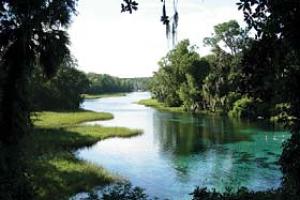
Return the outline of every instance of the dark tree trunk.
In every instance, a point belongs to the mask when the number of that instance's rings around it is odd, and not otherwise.
[[[25,45],[24,40],[16,41],[8,50],[2,60],[0,72],[2,72],[0,86],[0,163],[0,199],[15,200],[28,199],[32,199],[32,190],[30,182],[26,174],[27,169],[23,150],[21,146],[21,142],[24,135],[28,132],[30,124],[29,110],[26,91],[28,83],[28,77],[27,70],[29,68],[28,63],[29,57],[25,50],[24,45]]]
[[[30,125],[29,108],[27,99],[28,95],[26,93],[28,82],[27,71],[26,69],[30,63],[26,61],[28,58],[25,50],[23,41],[18,41],[11,46],[4,58],[4,61],[1,67],[4,74],[3,80],[1,82],[1,89],[2,97],[0,103],[0,128],[1,132],[0,137],[0,142],[4,144],[16,144],[22,139],[23,135],[27,132]]]

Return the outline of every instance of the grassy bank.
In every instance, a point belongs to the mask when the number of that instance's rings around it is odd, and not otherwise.
[[[185,111],[183,107],[169,107],[162,103],[157,101],[156,99],[144,99],[139,101],[136,103],[142,105],[155,108],[161,111],[171,112],[180,113],[187,113],[192,112],[187,110],[186,109]],[[218,111],[212,112],[208,110],[198,110],[194,113],[201,114],[210,115],[214,116],[219,115],[223,115],[222,111]]]
[[[85,99],[95,99],[102,98],[113,97],[117,97],[124,96],[127,94],[125,93],[107,93],[105,94],[82,94],[81,96]]]
[[[36,188],[38,199],[48,200],[53,199],[67,199],[72,195],[79,192],[88,190],[96,186],[111,183],[119,178],[109,173],[101,167],[95,165],[76,158],[73,152],[79,148],[89,146],[94,144],[98,141],[111,137],[128,137],[138,135],[141,131],[124,128],[110,127],[104,127],[96,125],[83,125],[79,123],[84,122],[98,120],[107,120],[113,117],[110,113],[98,113],[87,111],[80,111],[76,112],[41,112],[33,114],[32,117],[35,127],[31,135],[26,138],[24,142],[24,147],[26,150],[28,164],[31,170],[33,183]]]
[[[151,107],[155,108],[161,111],[174,112],[185,112],[183,108],[181,107],[169,107],[165,105],[164,104],[159,102],[155,99],[144,99],[137,102],[137,104],[138,104]]]

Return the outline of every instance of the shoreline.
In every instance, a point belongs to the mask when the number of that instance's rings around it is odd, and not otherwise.
[[[126,96],[127,93],[123,92],[125,93],[111,93],[95,94],[83,94],[80,96],[84,99],[98,99],[102,98],[117,97]]]
[[[71,112],[41,112],[33,113],[32,118],[34,126],[31,134],[24,139],[24,146],[27,160],[32,176],[33,183],[36,189],[38,199],[43,199],[48,200],[52,199],[52,194],[57,194],[56,199],[67,199],[77,193],[89,191],[95,187],[109,184],[120,180],[120,178],[102,167],[90,162],[77,158],[74,152],[81,148],[88,147],[93,145],[100,141],[108,138],[117,137],[125,138],[132,137],[142,134],[141,130],[122,127],[105,127],[98,125],[88,125],[80,123],[89,121],[108,120],[113,118],[113,115],[109,113],[102,113],[90,111],[80,111]]]
[[[155,108],[156,109],[163,112],[180,113],[193,113],[192,111],[183,110],[185,109],[182,107],[169,107],[160,102],[159,102],[155,99],[149,98],[151,99],[143,99],[137,102],[136,103],[136,104],[143,105],[147,107]],[[198,111],[194,112],[194,114],[200,114],[211,115],[220,116],[222,115],[221,112],[213,112],[206,110],[200,110],[202,111]]]
[[[177,113],[187,113],[187,111],[183,111],[185,110],[181,107],[168,107],[164,105],[165,104],[159,102],[155,99],[149,98],[151,99],[144,99],[140,100],[135,104],[143,105],[147,107],[151,107],[156,109],[160,111],[170,112]]]

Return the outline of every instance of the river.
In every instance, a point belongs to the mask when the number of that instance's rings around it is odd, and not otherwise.
[[[289,137],[288,133],[279,129],[275,129],[269,124],[262,121],[254,123],[237,121],[225,117],[185,113],[177,113],[161,112],[149,107],[135,104],[139,100],[151,97],[148,92],[138,92],[128,94],[123,97],[115,97],[89,100],[85,100],[81,107],[88,110],[110,112],[115,116],[113,120],[89,123],[107,126],[119,126],[142,129],[144,134],[130,138],[114,138],[101,141],[89,148],[81,149],[75,153],[80,158],[100,165],[112,172],[126,178],[135,186],[139,186],[146,189],[146,193],[153,196],[178,200],[189,199],[189,195],[196,186],[215,188],[219,191],[223,191],[228,186],[235,188],[244,186],[255,191],[279,187],[282,175],[279,168],[278,159],[281,153],[281,143]]]

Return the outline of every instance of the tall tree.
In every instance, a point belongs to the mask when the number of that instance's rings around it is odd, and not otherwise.
[[[213,111],[222,109],[220,110],[227,112],[232,108],[233,101],[240,95],[236,94],[240,91],[239,80],[241,79],[240,72],[240,64],[241,58],[245,49],[248,49],[251,42],[251,39],[248,34],[248,30],[241,28],[239,24],[234,20],[230,20],[230,21],[218,24],[214,27],[214,31],[211,37],[204,38],[203,43],[208,46],[212,47],[212,54],[206,57],[211,66],[210,74],[206,77],[205,82],[203,89],[205,99],[207,102],[208,108]]]
[[[22,137],[28,130],[30,126],[28,95],[27,89],[33,66],[37,64],[42,67],[44,74],[49,77],[55,73],[57,67],[62,61],[64,57],[69,51],[67,46],[69,42],[66,30],[71,21],[71,17],[75,12],[76,0],[10,0],[0,0],[0,41],[0,104],[0,172],[1,178],[0,199],[32,199],[24,194],[28,191],[25,183],[19,180],[26,179],[24,170],[25,166],[22,165],[20,151],[18,143],[20,142]]]
[[[209,65],[206,61],[201,59],[199,55],[196,51],[196,47],[191,45],[188,40],[183,40],[172,50],[159,62],[160,68],[154,75],[151,87],[151,91],[156,98],[169,106],[179,106],[184,105],[187,109],[194,108],[198,107],[198,104],[201,98],[201,90],[202,84],[204,79],[208,73],[209,69]]]
[[[1,0],[0,5],[0,25],[1,23],[0,36],[1,40],[0,47],[1,52],[0,57],[0,70],[3,75],[0,86],[2,95],[0,103],[0,123],[1,130],[6,130],[6,132],[1,132],[0,141],[4,143],[16,143],[21,135],[24,133],[29,124],[29,110],[28,112],[26,89],[33,66],[38,63],[42,68],[45,75],[49,77],[53,75],[66,54],[69,52],[67,45],[69,44],[68,36],[66,30],[71,21],[71,16],[75,11],[76,0],[63,0],[65,1],[55,0],[50,1],[44,0],[28,0],[24,1],[10,0]]]
[[[246,44],[250,39],[248,35],[248,30],[246,29],[241,28],[237,21],[235,20],[230,20],[230,21],[218,24],[219,25],[214,26],[214,32],[211,37],[208,37],[204,38],[204,44],[213,47],[214,49],[219,48],[225,47],[225,49],[229,50],[232,55],[234,55],[241,51],[245,46]]]
[[[272,70],[282,72],[279,73],[282,80],[280,86],[279,90],[282,97],[281,101],[287,105],[283,112],[279,117],[284,124],[291,129],[292,135],[290,139],[285,143],[282,155],[280,161],[284,175],[284,182],[285,189],[288,189],[300,196],[300,81],[300,33],[298,29],[300,22],[300,1],[290,0],[242,0],[238,3],[239,9],[243,10],[246,22],[248,23],[249,27],[254,28],[257,32],[256,36],[257,40],[248,53],[244,55],[243,64],[247,66],[248,71],[252,71],[256,69],[263,68],[272,67]]]

